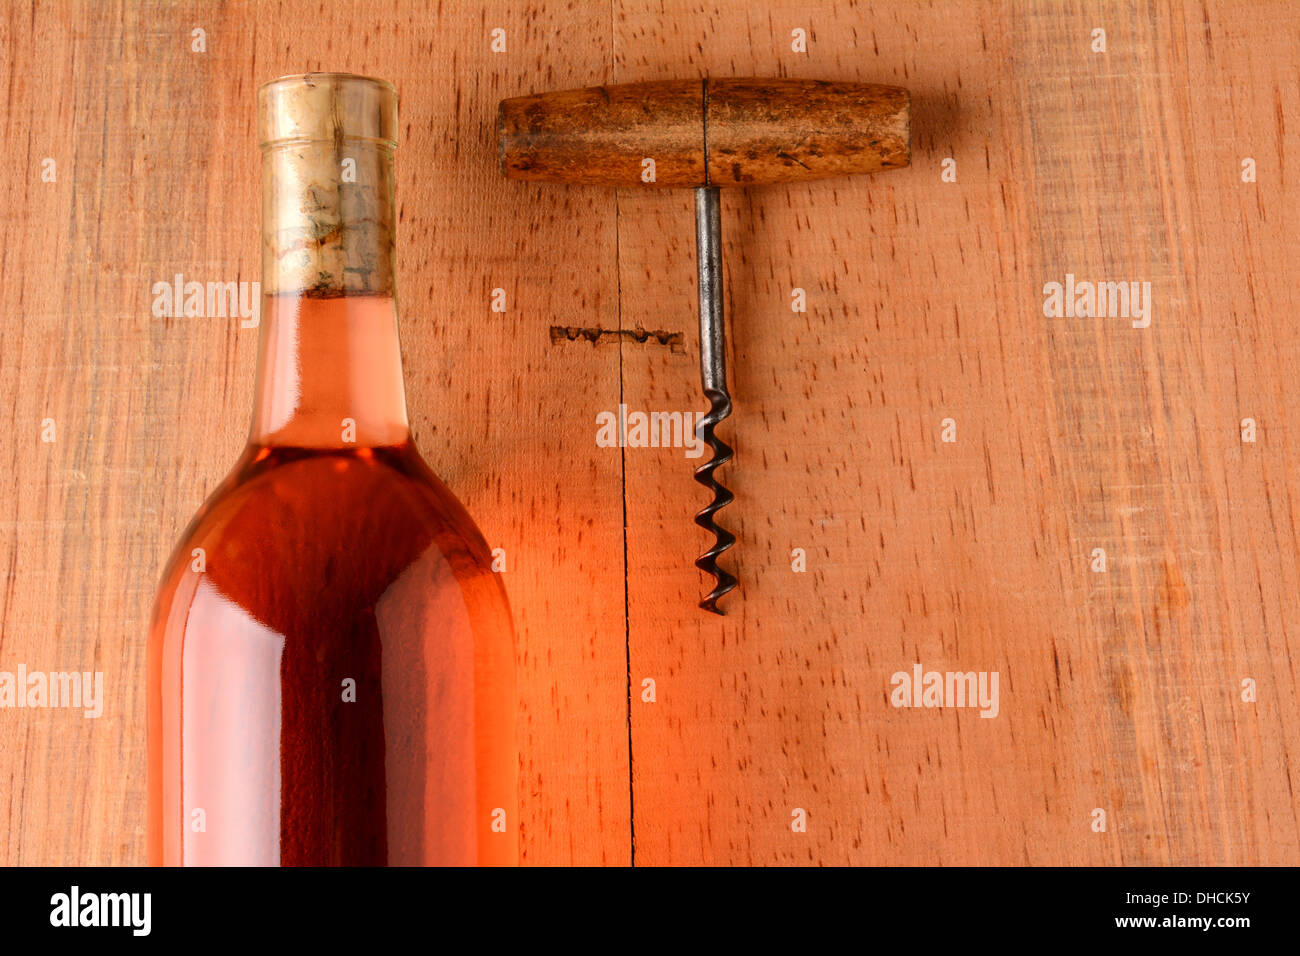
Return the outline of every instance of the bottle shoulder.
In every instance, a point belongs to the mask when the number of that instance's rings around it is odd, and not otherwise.
[[[169,560],[159,595],[160,606],[184,580],[198,575],[231,601],[251,611],[282,605],[287,596],[330,603],[342,609],[372,607],[401,580],[403,589],[418,578],[420,593],[471,590],[483,600],[504,600],[504,593],[492,572],[489,548],[466,510],[409,445],[401,448],[316,450],[250,448],[196,514]]]
[[[396,447],[347,449],[309,449],[249,447],[195,515],[183,537],[190,541],[246,531],[259,540],[273,534],[290,539],[337,537],[340,541],[430,535],[462,537],[469,548],[483,537],[465,508],[422,460],[411,445]]]

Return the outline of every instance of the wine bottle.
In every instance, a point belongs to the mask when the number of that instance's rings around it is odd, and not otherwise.
[[[394,286],[396,90],[388,83],[359,76],[320,73],[281,78],[259,89],[259,129],[263,158],[262,291],[256,390],[250,438],[242,456],[192,520],[165,569],[152,620],[148,649],[149,859],[153,865],[293,865],[514,864],[517,859],[514,639],[505,593],[485,541],[469,514],[426,465],[412,443],[406,412]]]

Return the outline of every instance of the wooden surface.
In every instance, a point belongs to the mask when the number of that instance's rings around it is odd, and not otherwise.
[[[99,720],[66,711],[0,710],[0,863],[140,863],[143,859],[144,630],[160,567],[183,525],[236,457],[248,425],[257,334],[228,319],[152,317],[150,286],[179,272],[204,282],[257,278],[259,182],[253,91],[266,78],[307,69],[355,70],[394,80],[401,92],[399,271],[408,397],[418,444],[508,558],[507,582],[520,634],[522,849],[526,863],[1300,863],[1299,549],[1300,365],[1293,224],[1298,195],[1300,7],[1286,3],[717,4],[616,1],[611,4],[121,3],[12,4],[0,16],[0,74],[4,88],[0,238],[0,670],[103,670],[109,703]],[[597,448],[598,411],[700,409],[690,194],[507,183],[497,171],[492,130],[499,98],[548,89],[710,74],[890,82],[913,91],[913,167],[876,176],[726,193],[723,208],[734,417],[721,431],[738,450],[720,477],[739,497],[720,517],[741,537],[733,559],[742,583],[721,620],[694,608],[704,582],[690,563],[706,541],[690,517],[705,499],[682,448]],[[919,662],[927,669],[999,672],[1000,713],[891,707],[890,676]],[[1151,320],[1044,317],[1044,283],[1089,280],[1151,282]],[[792,29],[807,30],[808,53],[791,52]],[[207,30],[207,53],[190,52],[195,27]],[[41,182],[42,158],[56,159],[57,181]],[[806,549],[807,572],[792,572],[792,549]],[[807,312],[792,312],[792,289],[806,290]]]

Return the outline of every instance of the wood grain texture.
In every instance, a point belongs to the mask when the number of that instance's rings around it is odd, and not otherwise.
[[[680,558],[706,546],[688,515],[707,500],[679,452],[627,451],[631,680],[656,679],[659,702],[633,704],[636,862],[969,864],[1288,863],[1297,862],[1297,581],[1295,339],[1289,333],[1298,268],[1287,252],[1283,211],[1296,206],[1297,90],[1292,56],[1300,24],[1295,7],[1260,5],[1242,20],[1230,6],[1095,4],[775,4],[761,10],[628,3],[616,23],[617,81],[699,72],[821,76],[904,85],[913,91],[913,166],[887,175],[722,194],[734,419],[718,430],[738,451],[719,475],[738,497],[718,518],[740,535],[733,561],[742,583],[722,622],[693,609],[708,583]],[[620,278],[625,326],[693,323],[689,198],[620,193]],[[1000,714],[892,708],[889,677],[920,661],[927,669],[1001,672]],[[1066,276],[1152,282],[1154,311],[1149,329],[1122,319],[1045,319],[1043,286]],[[624,350],[624,395],[631,408],[699,408],[691,353],[630,362]],[[810,55],[789,53],[792,28],[809,30]],[[1244,417],[1261,423],[1258,441],[1241,443]],[[1108,53],[1091,53],[1092,30],[1107,29]],[[1259,182],[1241,182],[1242,159],[1257,160]],[[791,312],[793,288],[806,289],[808,313]],[[1259,701],[1241,702],[1241,681],[1257,680]],[[793,809],[807,810],[808,833],[791,832]],[[792,549],[807,550],[808,572],[792,573]],[[1105,575],[1089,570],[1097,547],[1109,556]],[[1106,833],[1091,830],[1095,807],[1108,812]],[[943,159],[956,159],[956,182],[941,181]],[[951,417],[956,443],[940,436]]]
[[[8,467],[0,524],[0,669],[102,669],[110,705],[97,721],[64,711],[0,711],[0,856],[3,863],[140,863],[144,857],[144,627],[161,567],[184,525],[241,450],[251,411],[257,332],[226,319],[153,319],[151,284],[179,272],[201,281],[259,278],[260,155],[256,141],[255,87],[277,75],[326,68],[395,80],[402,95],[397,170],[399,299],[408,403],[416,442],[433,468],[466,504],[493,546],[503,548],[520,649],[521,860],[621,864],[630,860],[624,603],[618,547],[623,513],[618,462],[594,447],[589,427],[555,429],[553,421],[589,422],[618,396],[618,355],[609,351],[552,349],[546,327],[581,312],[593,324],[616,325],[614,210],[594,196],[548,192],[525,197],[495,171],[492,125],[497,101],[544,76],[575,87],[609,63],[608,9],[577,13],[564,7],[446,5],[440,17],[424,4],[84,4],[5,11],[6,160],[16,172],[5,183],[0,383],[7,420],[0,448]],[[557,16],[566,28],[599,37],[572,57],[554,29]],[[492,54],[487,31],[506,28],[513,53]],[[44,156],[57,158],[57,183],[39,181]],[[207,30],[207,54],[190,52],[194,28]],[[41,421],[57,422],[57,442],[40,443]],[[504,288],[508,312],[491,312],[491,292]]]
[[[502,174],[523,181],[643,188],[758,185],[809,180],[907,166],[910,154],[909,96],[905,89],[880,85],[783,78],[707,78],[665,80],[543,92],[502,100],[498,112],[497,133]]]
[[[616,0],[598,3],[82,3],[9,6],[0,16],[5,139],[0,248],[0,669],[103,670],[109,704],[97,721],[66,711],[0,710],[0,863],[142,863],[144,628],[159,569],[182,526],[237,456],[251,409],[255,333],[230,320],[153,318],[150,286],[179,272],[202,281],[257,278],[259,183],[253,91],[265,78],[310,69],[352,70],[391,79],[400,89],[398,269],[409,405],[419,447],[510,561],[506,579],[520,636],[523,861],[640,863],[1298,863],[1300,563],[1295,259],[1286,214],[1298,207],[1300,9],[1289,3],[769,3]],[[719,518],[741,536],[732,561],[743,583],[720,620],[694,607],[705,583],[690,563],[706,542],[690,517],[706,500],[683,448],[598,448],[597,412],[700,409],[690,193],[509,183],[496,169],[496,101],[519,93],[705,75],[825,78],[899,85],[913,92],[913,166],[886,175],[723,192],[733,418],[719,430],[738,450],[719,476],[739,497]],[[891,707],[889,677],[919,661],[928,669],[999,671],[1000,714]],[[1044,283],[1078,279],[1151,282],[1151,320],[1044,317]],[[807,30],[808,53],[791,52],[792,29]],[[189,51],[194,28],[207,30],[207,53]],[[808,832],[791,831],[792,809],[807,810]],[[506,30],[507,52],[492,53],[490,30]],[[505,289],[507,312],[490,311],[491,290]],[[792,572],[792,549],[807,551],[807,573]],[[57,181],[41,181],[43,158],[57,160]],[[1258,701],[1241,701],[1244,678],[1258,682]]]
[[[746,186],[796,182],[838,176],[867,173],[907,166],[910,156],[909,92],[903,88],[863,83],[787,78],[764,79],[719,77],[707,80],[706,143],[709,186]]]
[[[704,86],[699,78],[539,92],[505,99],[500,103],[497,129],[502,172],[509,178],[525,181],[593,185],[666,187],[702,184],[705,178],[704,117]],[[648,177],[643,162],[647,157],[656,163],[655,176]]]

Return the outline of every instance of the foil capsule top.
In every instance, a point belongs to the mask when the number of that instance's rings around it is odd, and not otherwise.
[[[397,137],[397,91],[386,81],[348,74],[313,73],[283,77],[263,85],[258,92],[258,133],[263,155],[262,285],[264,294],[331,296],[355,294],[393,295],[394,287],[395,242],[394,153]]]
[[[348,73],[308,73],[281,77],[264,84],[258,89],[259,145],[265,147],[296,141],[350,139],[369,140],[395,148],[397,144],[397,116],[398,96],[394,85],[383,80]]]

